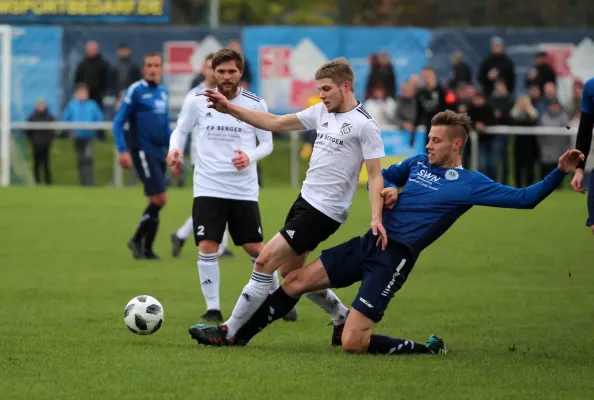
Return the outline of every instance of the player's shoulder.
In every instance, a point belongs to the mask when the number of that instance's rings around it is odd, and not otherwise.
[[[245,101],[259,103],[263,102],[263,99],[255,94],[249,91],[242,88],[241,89],[240,97]]]
[[[360,104],[350,112],[353,122],[361,128],[371,128],[379,131],[379,124],[363,106],[364,105]]]
[[[592,77],[585,82],[583,91],[587,94],[592,95],[594,94],[594,77]]]
[[[144,88],[148,86],[146,82],[142,79],[133,83],[128,87],[126,91],[126,95],[129,96],[133,95],[134,93],[142,91]]]
[[[430,164],[429,159],[427,154],[418,154],[413,156],[412,156],[405,160],[405,162],[409,163],[412,167],[414,165],[418,165],[421,167],[428,168]]]

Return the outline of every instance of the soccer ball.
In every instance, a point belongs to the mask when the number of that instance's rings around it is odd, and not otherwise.
[[[126,305],[124,312],[124,320],[129,330],[138,335],[149,335],[154,333],[159,330],[162,325],[164,318],[164,311],[162,305],[153,297],[146,295],[142,295],[134,298]]]

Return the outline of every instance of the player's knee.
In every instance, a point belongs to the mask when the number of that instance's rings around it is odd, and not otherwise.
[[[284,279],[283,284],[283,288],[288,295],[292,297],[300,297],[307,292],[307,282],[305,282],[302,276],[302,270],[296,270],[289,273]]]
[[[343,350],[349,353],[364,353],[368,350],[371,331],[361,330],[345,330],[342,334],[341,342]]]
[[[244,250],[252,257],[254,258],[258,258],[264,247],[263,243],[249,243],[243,245]]]
[[[159,194],[158,194],[151,196],[149,200],[150,202],[155,204],[161,208],[165,206],[167,202],[167,197],[166,193],[161,193]]]
[[[199,242],[199,252],[203,254],[212,254],[217,253],[219,248],[219,244],[217,242],[210,240],[203,240]]]

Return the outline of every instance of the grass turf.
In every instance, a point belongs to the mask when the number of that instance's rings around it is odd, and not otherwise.
[[[171,190],[169,206],[163,211],[156,251],[162,256],[162,262],[133,261],[125,245],[143,209],[140,189],[14,188],[0,190],[0,303],[2,311],[0,326],[0,399],[177,399],[218,397],[228,399],[364,399],[425,398],[430,399],[591,398],[594,388],[594,338],[592,334],[594,326],[594,252],[593,239],[584,226],[585,198],[569,192],[555,193],[532,212],[479,208],[471,210],[443,237],[423,254],[405,286],[393,300],[377,332],[424,342],[432,332],[442,336],[454,352],[446,356],[352,356],[329,346],[331,330],[326,315],[305,299],[298,305],[299,321],[293,324],[280,321],[260,334],[246,349],[199,348],[186,332],[204,310],[197,277],[195,248],[188,242],[179,260],[170,258],[168,234],[187,218],[191,203],[190,190]],[[155,336],[143,337],[132,335],[123,323],[123,309],[129,299],[138,294],[154,295],[165,307],[165,323]],[[237,259],[221,261],[223,313],[228,316],[252,268],[247,256],[236,248]],[[280,226],[297,192],[269,187],[262,191],[261,200],[265,237],[270,238]],[[348,223],[318,250],[363,233],[369,224],[366,193],[359,190]],[[354,298],[357,287],[336,291],[347,305]]]

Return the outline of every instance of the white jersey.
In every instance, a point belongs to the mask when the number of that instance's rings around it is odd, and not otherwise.
[[[191,99],[193,99],[198,93],[202,92],[207,89],[205,80],[198,85],[190,90],[186,96],[183,103],[182,107],[182,111],[180,111],[180,116],[183,111],[183,107],[191,103]],[[195,144],[198,139],[198,127],[191,131],[191,141],[190,156],[192,165],[196,165],[196,157]]]
[[[320,212],[340,223],[345,223],[359,180],[359,176],[364,160],[380,158],[385,155],[380,129],[378,124],[360,104],[355,108],[345,113],[329,113],[322,102],[295,114],[307,130],[317,130],[317,136],[305,180],[301,191],[302,197]]]
[[[197,93],[182,108],[177,124],[170,141],[170,149],[183,149],[186,134],[196,131],[192,146],[195,157],[193,185],[194,197],[200,196],[241,200],[258,201],[259,191],[256,162],[272,152],[272,134],[268,131],[257,129],[227,114],[220,113],[213,109],[207,107],[207,98],[201,93]],[[230,102],[244,108],[268,112],[264,100],[239,87],[238,93]],[[250,166],[238,172],[231,160],[236,157],[238,148],[246,153],[250,159]]]

